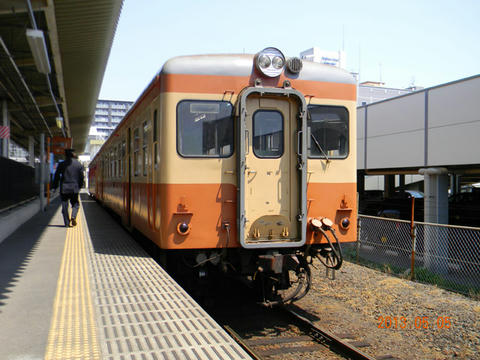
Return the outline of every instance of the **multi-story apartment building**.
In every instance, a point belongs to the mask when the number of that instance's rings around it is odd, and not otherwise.
[[[90,158],[93,158],[105,141],[110,135],[123,118],[133,104],[134,102],[114,100],[98,100],[97,103],[94,120],[91,125],[87,143],[84,154]]]

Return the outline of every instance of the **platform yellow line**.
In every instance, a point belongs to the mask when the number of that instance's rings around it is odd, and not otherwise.
[[[56,294],[53,307],[53,312],[45,355],[45,360],[89,359],[93,360],[100,359],[100,353],[91,294],[86,253],[83,215],[80,210],[78,225],[72,228],[68,228],[57,285]]]

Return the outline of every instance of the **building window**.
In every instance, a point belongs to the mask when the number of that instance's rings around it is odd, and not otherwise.
[[[308,153],[310,158],[347,158],[349,150],[349,121],[348,110],[343,107],[329,106],[311,105],[307,107],[309,113],[307,122],[308,132],[308,146]]]
[[[260,158],[280,158],[283,154],[284,142],[283,116],[279,111],[265,110],[259,110],[254,113],[253,118],[253,150],[255,155]]]
[[[177,109],[177,150],[180,155],[186,157],[230,157],[233,153],[234,134],[233,123],[233,107],[230,102],[220,101],[208,101],[188,100],[179,102]]]

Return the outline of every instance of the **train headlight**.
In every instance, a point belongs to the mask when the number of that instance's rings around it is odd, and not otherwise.
[[[275,56],[272,60],[272,66],[276,69],[280,69],[284,67],[284,59],[278,56]]]
[[[191,228],[191,227],[188,223],[184,222],[179,222],[176,229],[178,234],[182,235],[186,235],[190,232]]]
[[[262,69],[267,69],[271,64],[271,60],[268,56],[263,54],[264,55],[260,55],[257,62],[259,67]]]
[[[340,225],[342,229],[346,230],[350,227],[350,223],[351,223],[349,218],[347,217],[345,217],[341,219]]]
[[[263,74],[269,77],[275,77],[279,76],[282,72],[285,66],[285,58],[281,51],[277,49],[272,47],[268,47],[258,53],[255,57],[255,63],[258,70]]]

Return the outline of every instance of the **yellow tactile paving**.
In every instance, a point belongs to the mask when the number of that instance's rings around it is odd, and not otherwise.
[[[51,324],[45,356],[46,360],[60,359],[64,360],[71,359],[101,359],[97,337],[93,306],[92,302],[85,245],[84,226],[82,210],[80,211],[78,225],[67,229],[66,239],[58,281]]]

